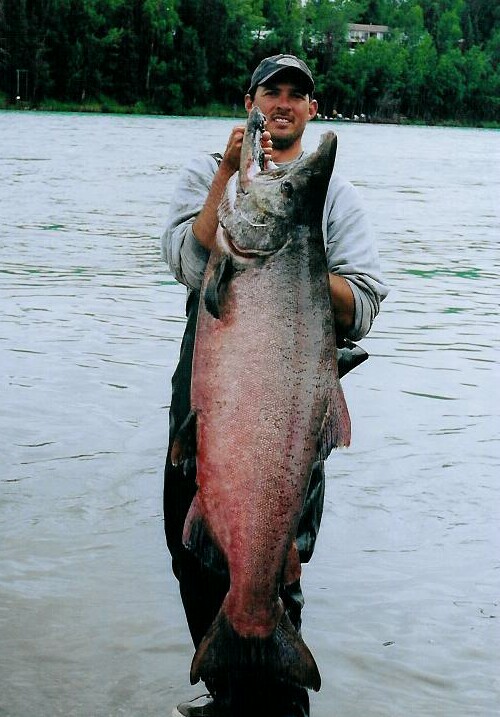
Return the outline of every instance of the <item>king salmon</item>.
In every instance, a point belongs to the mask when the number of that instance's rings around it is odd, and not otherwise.
[[[192,411],[173,446],[172,462],[183,460],[191,447],[196,456],[198,488],[185,524],[184,543],[202,557],[209,550],[218,554],[229,574],[230,586],[218,615],[197,650],[192,663],[191,682],[213,680],[235,672],[245,674],[248,670],[316,690],[320,689],[320,674],[311,652],[290,621],[280,597],[280,586],[298,580],[301,569],[295,538],[313,464],[319,458],[325,459],[333,447],[346,446],[350,443],[350,419],[338,375],[335,332],[321,222],[323,207],[336,155],[336,136],[331,132],[324,135],[317,152],[283,167],[259,172],[260,140],[265,118],[256,107],[249,115],[242,151],[240,174],[229,183],[219,209],[217,244],[210,257],[202,289],[195,343],[191,393]]]

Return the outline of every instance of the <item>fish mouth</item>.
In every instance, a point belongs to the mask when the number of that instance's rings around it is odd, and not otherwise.
[[[244,135],[240,158],[239,181],[240,190],[247,194],[248,187],[256,174],[264,169],[264,152],[261,146],[262,133],[264,132],[266,117],[257,106],[253,107],[248,116],[247,125]]]
[[[237,246],[233,240],[230,237],[227,232],[224,232],[225,236],[224,237],[227,247],[231,254],[238,258],[243,259],[251,260],[256,258],[269,256],[276,252],[272,250],[252,249],[243,249]]]

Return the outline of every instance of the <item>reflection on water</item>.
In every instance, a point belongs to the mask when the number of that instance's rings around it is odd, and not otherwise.
[[[158,245],[176,172],[187,152],[220,150],[233,123],[225,120],[0,113],[0,246],[2,414],[0,625],[0,714],[10,717],[165,715],[175,703],[198,690],[187,685],[191,646],[163,541],[161,498],[170,375],[175,365],[184,323],[184,293],[161,264]],[[315,558],[303,572],[307,603],[303,629],[323,674],[323,689],[311,699],[316,717],[463,717],[496,715],[499,700],[498,515],[499,422],[498,405],[499,296],[497,133],[472,130],[336,125],[339,136],[338,170],[359,185],[377,230],[385,272],[393,290],[365,346],[372,358],[343,381],[354,426],[353,446],[329,459],[325,516]],[[313,148],[326,127],[318,122],[308,127],[308,148]]]

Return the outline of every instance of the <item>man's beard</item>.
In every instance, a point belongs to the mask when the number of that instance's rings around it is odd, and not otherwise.
[[[288,149],[300,138],[302,133],[295,132],[287,136],[275,136],[273,133],[271,136],[273,149],[282,150]]]

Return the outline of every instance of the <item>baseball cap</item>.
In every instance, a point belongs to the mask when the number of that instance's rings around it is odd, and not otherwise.
[[[314,90],[314,81],[310,70],[304,61],[293,55],[287,54],[279,54],[277,55],[268,57],[262,60],[253,73],[250,86],[248,92],[250,94],[258,87],[256,86],[263,84],[270,79],[276,74],[285,70],[299,72],[302,76],[301,80],[305,80],[308,93],[311,94]]]

